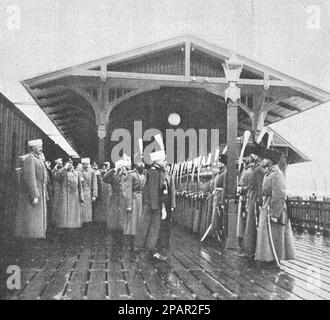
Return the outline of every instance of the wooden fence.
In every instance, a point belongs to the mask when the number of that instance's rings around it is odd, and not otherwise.
[[[321,232],[325,235],[330,236],[330,201],[297,200],[287,199],[287,207],[288,213],[290,217],[292,226],[296,227],[300,229],[306,229],[312,233],[317,231]]]

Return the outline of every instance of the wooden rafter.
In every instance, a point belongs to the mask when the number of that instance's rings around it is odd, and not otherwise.
[[[66,107],[68,107],[75,112],[85,115],[91,122],[95,122],[95,118],[92,116],[95,116],[91,113],[90,113],[84,109],[76,105],[70,104],[64,103],[66,104],[61,104],[54,106],[49,106],[45,108],[50,115],[58,114],[58,113],[62,112],[67,109],[69,109]],[[50,111],[47,110],[52,110]]]
[[[50,106],[51,105],[65,100],[70,97],[70,94],[60,94],[56,96],[55,96],[52,98],[44,98],[38,99],[38,101],[42,107]]]
[[[61,128],[67,126],[65,127],[69,127],[70,124],[74,125],[76,128],[76,129],[80,127],[77,127],[77,123],[82,124],[93,130],[95,129],[96,131],[96,126],[89,121],[85,119],[75,117],[77,118],[71,118],[63,120],[60,120],[56,122],[56,125]]]

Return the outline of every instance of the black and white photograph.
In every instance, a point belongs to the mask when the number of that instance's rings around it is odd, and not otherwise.
[[[330,0],[0,0],[0,300],[96,300],[117,301],[118,307],[111,307],[111,315],[128,316],[196,315],[214,317],[223,300],[330,300]]]

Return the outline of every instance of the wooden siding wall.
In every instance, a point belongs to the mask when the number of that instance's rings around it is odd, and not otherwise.
[[[117,63],[108,64],[107,69],[109,71],[141,73],[158,74],[185,75],[185,53],[184,48],[181,46],[155,54],[150,54],[143,57]],[[209,77],[225,77],[224,71],[222,65],[224,61],[192,47],[191,51],[190,68],[192,76]],[[241,75],[241,78],[250,79],[262,79],[262,76],[243,68]],[[100,67],[94,68],[91,70],[100,70]]]
[[[184,75],[185,65],[185,53],[180,46],[173,49],[162,52],[162,54],[150,55],[140,59],[135,59],[130,62],[125,62],[113,64],[109,64],[107,68],[108,71],[129,72],[140,73],[161,74]]]
[[[207,55],[198,50],[194,49],[191,53],[191,61],[190,65],[191,71],[191,75],[195,76],[216,77],[225,77],[221,62],[220,60],[209,55]]]
[[[18,165],[18,157],[27,152],[27,141],[40,138],[43,140],[44,144],[43,148],[46,159],[51,161],[59,157],[67,157],[66,153],[38,127],[27,117],[11,102],[4,96],[0,92],[0,232],[3,237],[3,232],[8,233],[12,232],[13,221],[16,201],[15,194],[16,189],[15,169]]]

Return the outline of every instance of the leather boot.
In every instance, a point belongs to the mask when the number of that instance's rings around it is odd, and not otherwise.
[[[118,240],[118,235],[116,231],[113,231],[111,234],[111,260],[115,261],[120,259],[120,251]]]
[[[136,261],[136,258],[134,244],[134,240],[135,236],[134,235],[130,235],[129,238],[130,255],[130,259],[132,262]]]

